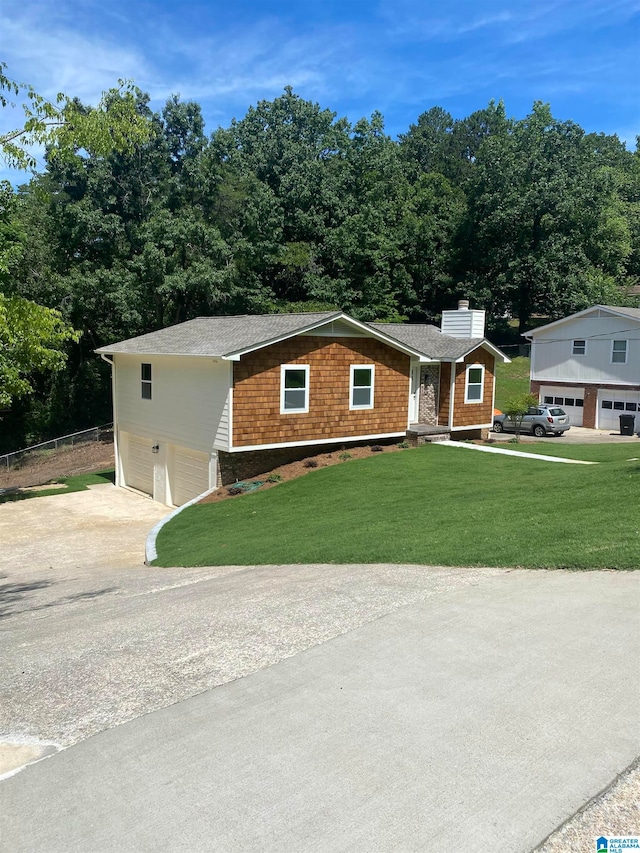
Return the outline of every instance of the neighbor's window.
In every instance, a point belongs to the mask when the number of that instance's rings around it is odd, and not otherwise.
[[[141,395],[142,399],[152,400],[152,366],[148,363],[141,363]]]
[[[484,371],[484,366],[480,365],[471,365],[467,367],[466,374],[465,403],[481,403],[483,399]]]
[[[586,352],[586,340],[574,340],[573,342],[572,355],[584,356]]]
[[[612,363],[619,363],[624,364],[627,360],[627,340],[614,340],[612,343],[612,355],[611,359]]]
[[[281,413],[307,413],[309,409],[309,365],[281,365],[281,404],[280,409]]]
[[[374,394],[374,371],[375,369],[373,365],[351,365],[350,372],[350,409],[369,409],[373,408]]]

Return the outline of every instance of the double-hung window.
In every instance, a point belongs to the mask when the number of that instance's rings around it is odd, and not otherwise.
[[[574,339],[572,347],[572,354],[575,356],[584,356],[586,353],[586,340],[582,339]]]
[[[375,369],[374,365],[351,365],[350,372],[350,409],[372,409],[374,406],[374,375]]]
[[[483,402],[484,372],[485,369],[483,365],[475,364],[467,366],[466,373],[465,396],[465,403],[479,403]]]
[[[627,360],[627,340],[612,340],[612,349],[611,362],[614,363],[625,364]]]
[[[292,364],[281,366],[281,386],[280,409],[281,414],[298,413],[308,413],[309,409],[309,365]]]
[[[149,363],[141,363],[141,395],[142,399],[152,400],[152,365]]]

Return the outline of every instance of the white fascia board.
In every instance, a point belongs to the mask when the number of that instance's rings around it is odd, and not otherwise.
[[[463,426],[457,426],[451,427],[451,432],[460,431],[464,431],[473,429],[486,428],[491,428],[493,424],[492,421],[487,423],[467,425]]]
[[[251,451],[268,450],[292,447],[313,446],[321,446],[331,444],[342,444],[381,439],[403,437],[406,435],[406,431],[389,433],[349,436],[337,438],[316,439],[301,441],[264,444],[236,447],[231,447],[231,452],[238,453]]]
[[[144,358],[148,357],[153,358],[186,358],[209,359],[215,362],[220,362],[226,359],[224,356],[199,353],[187,353],[147,352],[125,352],[117,350],[110,350],[105,348],[101,348],[93,351],[102,356],[107,355],[123,357]]]
[[[473,346],[460,357],[454,360],[452,359],[441,359],[441,361],[452,361],[455,363],[463,363],[465,358],[474,351],[479,348],[483,348],[494,355],[498,359],[504,363],[511,363],[511,359],[505,354],[487,340],[483,340],[481,343]]]
[[[640,323],[640,318],[633,317],[621,311],[617,311],[613,307],[598,304],[582,310],[553,322],[529,331],[522,333],[522,336],[530,338],[540,333],[586,315],[597,310],[604,311],[612,316],[616,316],[632,322]]]
[[[376,339],[408,355],[428,359],[422,353],[407,346],[395,339],[380,332],[340,311],[334,316],[324,320],[316,322],[279,336],[258,343],[242,349],[224,354],[223,359],[238,360],[241,356],[249,353],[311,331],[339,320],[344,322],[363,332],[369,337]]]

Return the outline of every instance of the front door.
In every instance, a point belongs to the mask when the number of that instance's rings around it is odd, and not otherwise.
[[[409,412],[409,423],[419,423],[419,417],[420,385],[420,365],[415,365],[411,367],[411,386]]]

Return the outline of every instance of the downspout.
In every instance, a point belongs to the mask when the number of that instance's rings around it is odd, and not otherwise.
[[[449,363],[451,367],[450,384],[450,390],[449,411],[448,426],[451,431],[454,425],[454,397],[455,389],[456,367],[456,362],[453,361]]]
[[[112,403],[114,431],[114,450],[115,472],[115,485],[120,487],[122,478],[121,475],[121,463],[119,451],[119,429],[117,417],[116,388],[116,372],[114,359],[101,352],[101,357],[105,362],[111,366],[112,386]]]

